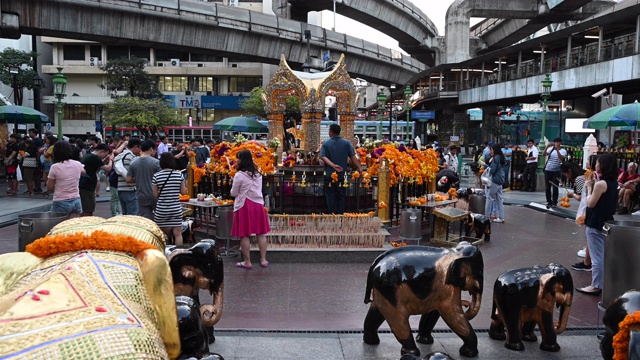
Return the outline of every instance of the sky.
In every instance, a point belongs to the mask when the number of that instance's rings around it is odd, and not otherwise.
[[[354,31],[354,27],[362,29],[367,29],[356,22],[347,18],[337,15],[336,18],[336,31],[353,35],[389,48],[399,49],[397,41],[375,30],[369,31]],[[445,30],[445,19],[446,11],[454,0],[413,0],[413,3],[419,7],[436,26],[438,30],[439,36],[444,36]],[[333,14],[330,10],[323,12],[323,27],[331,29],[333,26]],[[474,19],[472,19],[472,24],[475,24]]]

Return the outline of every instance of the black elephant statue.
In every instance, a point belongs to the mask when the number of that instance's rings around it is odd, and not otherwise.
[[[173,246],[167,247],[166,251],[173,278],[175,296],[189,296],[199,307],[202,321],[207,330],[210,344],[215,341],[213,327],[220,319],[223,309],[223,297],[224,279],[222,258],[214,239],[205,239],[189,248],[184,248]],[[199,297],[199,290],[208,290],[213,298],[211,304],[201,304]]]
[[[491,229],[491,221],[490,217],[480,214],[473,213],[469,213],[465,221],[465,236],[470,237],[472,232],[476,235],[474,236],[479,239],[482,238],[486,241],[490,241]]]
[[[411,354],[419,356],[420,352],[413,338],[409,322],[409,315],[422,315],[416,340],[425,343],[433,343],[431,332],[441,315],[447,324],[464,342],[460,350],[461,355],[471,357],[478,355],[476,335],[468,320],[475,318],[480,308],[483,286],[483,256],[478,248],[466,242],[462,242],[456,247],[451,249],[422,246],[409,246],[392,249],[380,255],[371,265],[368,275],[364,302],[371,304],[365,319],[363,341],[368,344],[379,344],[378,327],[386,320],[395,336],[402,346],[401,354]],[[472,295],[471,302],[461,299],[463,289]],[[465,313],[463,306],[469,307]]]
[[[190,297],[185,296],[176,296],[176,305],[178,317],[178,322],[181,344],[181,354],[178,360],[224,360],[221,355],[213,353],[209,353],[209,341],[207,332],[203,323],[198,304]]]
[[[546,267],[538,266],[509,270],[498,277],[494,285],[493,304],[491,317],[492,321],[489,332],[491,338],[497,340],[506,340],[505,347],[511,350],[520,351],[525,350],[522,340],[534,342],[538,340],[534,332],[535,325],[538,325],[542,338],[540,346],[541,350],[553,352],[559,351],[560,347],[557,342],[557,334],[561,334],[566,328],[572,303],[574,286],[570,271],[559,264],[552,263]],[[559,320],[556,327],[553,320],[554,305],[560,307]]]
[[[612,360],[614,355],[613,340],[620,330],[619,324],[624,320],[626,316],[634,313],[640,311],[640,291],[632,290],[625,293],[612,302],[607,308],[603,317],[603,323],[605,327],[605,333],[600,343],[600,347],[602,356],[605,360]],[[627,359],[640,359],[640,333],[635,329],[630,332],[630,341],[628,349],[629,354]]]

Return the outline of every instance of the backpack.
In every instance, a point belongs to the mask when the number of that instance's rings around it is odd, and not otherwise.
[[[128,170],[124,165],[124,161],[125,157],[130,153],[122,153],[117,156],[116,157],[114,161],[114,168],[116,173],[124,178],[127,176]]]

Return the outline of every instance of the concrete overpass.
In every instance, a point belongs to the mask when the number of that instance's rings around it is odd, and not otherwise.
[[[549,24],[567,21],[575,17],[574,12],[593,0],[566,0],[553,7],[535,0],[511,0],[507,2],[500,0],[455,0],[447,10],[445,35],[446,51],[446,59],[442,62],[453,63],[464,61],[472,57],[469,51],[469,26],[471,17],[483,17],[496,19],[515,19],[511,21],[492,21],[493,26],[487,28],[483,34],[479,34],[490,46],[497,48],[513,44]],[[602,5],[613,2],[612,0],[604,0],[604,4],[599,1],[601,6],[594,6],[590,14],[605,9]]]
[[[401,48],[413,57],[432,67],[435,61],[431,47],[435,45],[433,40],[438,36],[437,29],[432,21],[418,8],[409,0],[339,0],[335,2],[336,12],[347,17],[368,25],[384,33],[398,41]],[[287,1],[291,6],[291,18],[300,21],[306,21],[308,12],[312,11],[333,10],[334,0],[281,0],[282,2]]]
[[[411,57],[349,35],[337,33],[304,23],[247,10],[212,3],[178,0],[0,0],[1,26],[0,35],[13,38],[17,34],[43,35],[100,42],[109,45],[125,45],[177,49],[202,52],[222,56],[230,56],[236,59],[277,64],[283,53],[292,67],[300,67],[307,59],[307,44],[304,38],[305,29],[311,32],[309,44],[311,54],[319,54],[325,50],[330,50],[332,59],[337,61],[342,52],[347,56],[347,69],[354,78],[359,77],[378,84],[404,84],[415,74],[424,69],[424,65]]]
[[[531,18],[521,19],[498,19],[494,18],[486,19],[472,27],[470,37],[480,37],[487,48],[481,52],[485,52],[512,45],[523,39],[552,24],[560,24],[584,20],[598,13],[615,4],[613,0],[579,0],[575,1],[565,1],[543,13]]]

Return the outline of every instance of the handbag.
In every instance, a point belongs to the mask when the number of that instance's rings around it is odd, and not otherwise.
[[[487,186],[491,186],[492,183],[491,170],[490,168],[486,168],[485,170],[480,177],[480,179],[483,185]]]
[[[37,167],[37,161],[35,157],[26,157],[24,158],[23,159],[22,166],[25,167],[29,168],[33,168]]]
[[[124,160],[129,153],[124,153],[117,156],[114,162],[114,165],[115,171],[118,175],[124,177],[122,178],[126,178],[128,171],[124,164]]]

